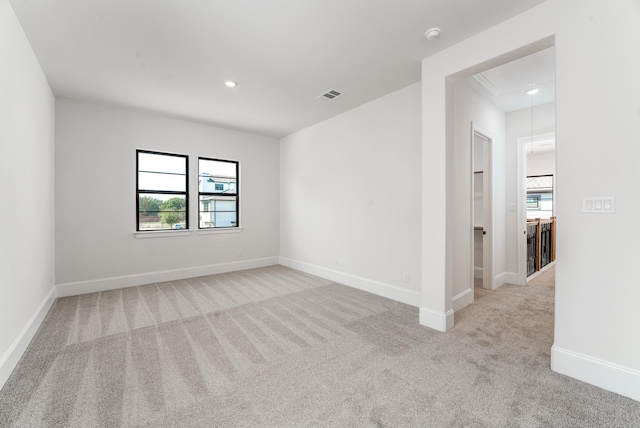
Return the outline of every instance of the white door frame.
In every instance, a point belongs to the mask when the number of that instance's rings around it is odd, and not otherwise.
[[[493,134],[471,122],[471,153],[470,162],[471,180],[470,187],[471,191],[470,226],[471,238],[470,267],[470,286],[473,291],[475,278],[474,247],[475,233],[474,226],[474,144],[475,136],[477,135],[486,140],[483,146],[483,217],[483,231],[487,233],[483,235],[483,288],[490,289],[494,289],[495,285],[494,270],[494,244],[493,189],[493,152],[492,143],[494,140]]]
[[[518,273],[517,285],[526,285],[527,281],[527,246],[526,227],[527,215],[526,202],[527,152],[526,147],[528,143],[538,140],[542,140],[555,139],[555,132],[539,134],[526,137],[518,138],[517,148],[518,152],[518,160],[517,164],[518,170],[518,189],[517,193],[518,197],[517,210],[518,219],[517,223]],[[555,196],[555,182],[554,184],[554,198]]]

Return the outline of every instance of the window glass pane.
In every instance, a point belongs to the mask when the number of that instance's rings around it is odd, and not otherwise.
[[[527,196],[527,208],[530,209],[538,209],[539,207],[539,198],[535,196]]]
[[[236,197],[228,197],[213,195],[200,195],[200,211],[236,211]]]
[[[139,226],[139,230],[183,229],[186,228],[186,196],[180,195],[152,194],[144,194],[139,196],[138,202],[139,210],[138,216]]]
[[[229,227],[233,227],[237,226],[237,212],[218,212],[212,211],[210,212],[200,212],[200,228],[208,228]]]
[[[527,218],[550,218],[553,214],[553,175],[545,175],[543,176],[531,176],[527,177]]]
[[[168,155],[139,152],[138,155],[138,170],[140,171],[161,172],[179,174],[186,174],[186,158],[181,156]]]
[[[553,187],[553,176],[549,175],[545,176],[541,176],[527,177],[527,189],[546,190],[551,190]]]
[[[199,159],[199,192],[235,194],[237,190],[236,186],[237,180],[237,163],[230,161],[224,161],[204,159]]]
[[[235,211],[236,209],[236,203],[235,201],[225,200],[219,200],[215,202],[215,210],[218,211]]]
[[[238,209],[237,199],[238,185],[238,162],[203,158],[199,158],[199,228],[237,227]]]
[[[138,172],[138,186],[139,190],[153,190],[174,191],[178,191],[182,192],[186,191],[186,182],[185,175],[178,175],[159,173]]]
[[[216,217],[215,221],[216,227],[231,227],[236,226],[236,212],[217,212],[215,217]]]
[[[231,197],[204,195],[200,195],[200,211],[199,215],[200,221],[200,228],[237,227],[236,197]]]

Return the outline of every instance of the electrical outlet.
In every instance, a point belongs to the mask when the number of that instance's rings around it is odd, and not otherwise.
[[[243,257],[243,250],[238,250],[237,252],[237,256],[239,257]]]
[[[344,267],[344,260],[342,259],[338,259],[338,266],[340,267]]]
[[[403,281],[407,283],[409,283],[411,279],[410,274],[408,272],[404,272],[403,275]]]

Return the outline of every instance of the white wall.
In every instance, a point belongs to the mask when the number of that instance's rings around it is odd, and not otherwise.
[[[640,256],[640,247],[632,237],[640,205],[637,193],[640,171],[637,167],[637,143],[640,132],[640,86],[636,83],[640,70],[640,56],[628,54],[640,48],[640,3],[636,0],[549,0],[543,4],[437,54],[423,61],[423,183],[444,183],[438,188],[430,189],[429,195],[442,201],[446,200],[446,171],[442,165],[446,165],[447,123],[447,77],[466,74],[549,46],[550,37],[554,37],[556,49],[556,136],[558,238],[556,276],[555,333],[551,365],[554,370],[640,400],[640,340],[636,340],[639,334],[640,313],[637,309],[640,296],[635,266]],[[445,330],[452,325],[450,286],[446,277],[448,258],[440,256],[447,247],[447,237],[445,233],[432,236],[431,242],[423,242],[423,272],[432,272],[431,280],[422,282],[421,323]],[[617,211],[614,215],[582,214],[582,197],[599,195],[616,197]],[[437,212],[423,211],[422,226],[443,220],[446,210]]]
[[[531,109],[527,108],[506,113],[506,142],[505,146],[506,172],[505,188],[507,205],[518,203],[518,150],[517,146],[519,138],[531,137],[532,131],[534,136],[555,132],[555,103],[548,103],[533,107],[533,129],[531,123]],[[517,218],[518,212],[508,212],[506,214],[506,271],[513,272],[518,272],[518,250],[517,246],[519,234],[522,233],[518,224]],[[548,161],[552,162],[552,172],[555,176],[555,151],[544,155],[534,155],[531,159],[527,155],[527,175],[541,175],[549,173],[539,171],[548,171]],[[546,161],[541,164],[536,161],[544,157]],[[554,198],[556,196],[554,188]],[[554,187],[556,183],[554,178]]]
[[[557,105],[557,142],[556,154],[557,170],[558,262],[556,270],[556,325],[552,367],[564,373],[581,378],[640,400],[640,340],[632,339],[640,336],[640,319],[637,263],[640,258],[640,247],[629,234],[636,229],[640,204],[637,185],[640,181],[637,144],[640,133],[640,86],[636,77],[640,75],[640,56],[628,53],[640,49],[640,4],[637,0],[593,1],[578,9],[565,26],[558,28]],[[583,196],[616,196],[617,210],[616,215],[591,215],[582,213]],[[594,82],[607,82],[591,88],[585,97],[576,95]],[[612,364],[610,371],[596,370],[590,373],[591,366],[601,367]],[[597,34],[602,27],[607,29],[604,35]]]
[[[420,84],[415,84],[287,137],[281,140],[281,227],[280,251],[282,263],[417,306],[419,302],[420,272]],[[410,282],[404,282],[404,272],[410,274]],[[342,260],[342,266],[336,265],[336,259]],[[429,225],[437,229],[441,225]]]
[[[4,384],[53,301],[55,294],[53,285],[54,275],[54,96],[26,37],[8,1],[0,0],[0,195],[3,201],[0,216],[1,231],[0,248],[0,389]]]
[[[527,176],[551,175],[555,175],[555,150],[547,151],[535,153],[528,153],[526,157],[527,159]]]
[[[276,139],[153,115],[64,99],[56,99],[56,271],[59,294],[66,295],[238,269],[260,265],[277,263],[279,231],[278,214],[279,195],[278,172],[278,143]],[[188,236],[136,239],[136,148],[163,151],[189,155],[190,205],[190,227],[197,230]],[[242,231],[237,233],[198,234],[197,229],[197,156],[236,160],[240,162],[240,219]],[[238,250],[242,250],[244,257],[238,257]]]
[[[462,81],[458,81],[453,87],[454,94],[453,103],[453,155],[448,161],[453,171],[453,185],[450,189],[452,206],[448,221],[451,222],[453,236],[452,249],[455,256],[452,262],[453,310],[459,310],[473,301],[473,283],[471,279],[471,251],[472,247],[471,236],[471,191],[472,169],[471,155],[472,123],[475,129],[485,133],[487,137],[492,138],[490,154],[495,188],[493,194],[493,223],[484,225],[494,236],[495,241],[493,262],[494,266],[493,277],[502,275],[505,266],[504,245],[504,150],[505,116],[502,111]],[[494,280],[494,286],[503,285]]]

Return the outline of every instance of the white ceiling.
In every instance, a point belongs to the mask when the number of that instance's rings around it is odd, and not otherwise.
[[[545,1],[543,0],[288,0],[10,0],[55,94],[60,96],[147,111],[278,137],[287,135],[398,89],[419,81],[422,59]],[[320,102],[314,98],[332,88],[344,92],[343,96],[329,103]],[[441,38],[430,43],[422,34],[433,25],[443,28]],[[232,89],[225,87],[223,81],[236,80],[239,86]]]
[[[490,100],[504,112],[508,112],[555,101],[555,47],[551,47],[475,75],[465,79],[465,82]],[[534,88],[539,90],[535,95],[528,95],[527,91]]]
[[[509,112],[524,109],[529,109],[535,106],[555,101],[555,46],[546,49],[474,75],[464,80],[464,83],[472,87],[504,112]],[[526,154],[530,155],[551,152],[555,152],[555,133],[535,136],[526,143]],[[537,93],[531,95],[526,92],[533,88],[538,89]]]

